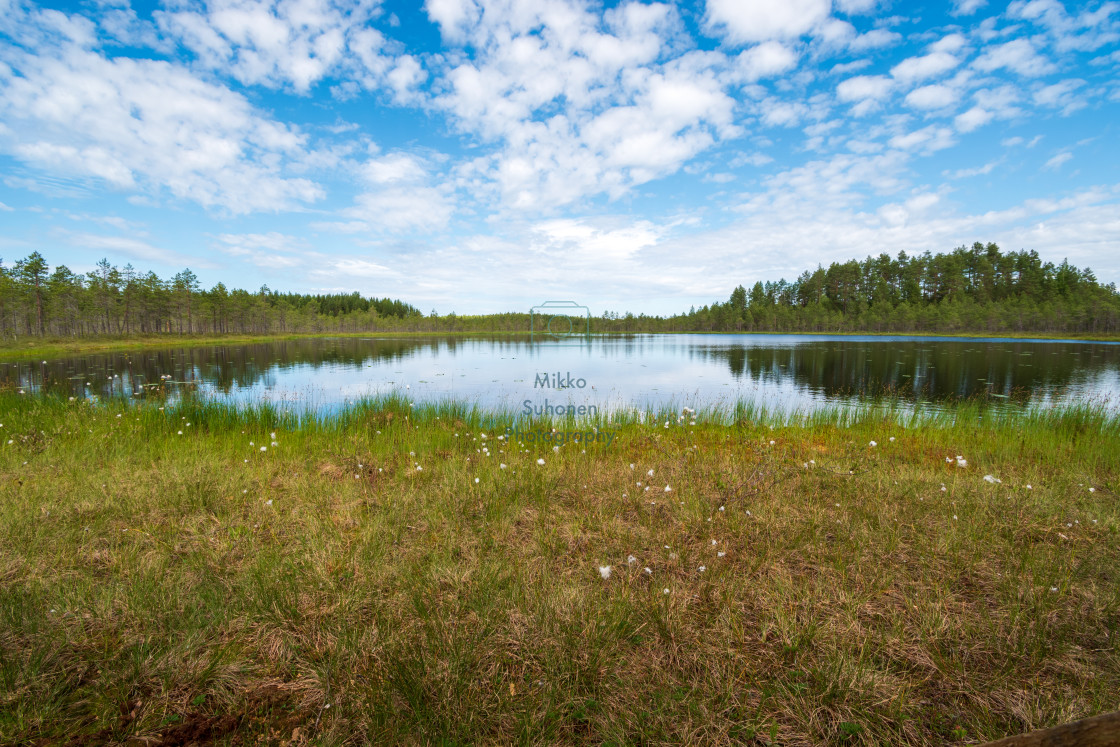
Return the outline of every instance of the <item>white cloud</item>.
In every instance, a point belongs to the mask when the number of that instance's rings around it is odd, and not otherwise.
[[[930,44],[928,48],[931,53],[942,53],[953,54],[958,52],[964,48],[967,43],[966,37],[959,33],[950,33],[935,42]]]
[[[439,231],[446,227],[455,210],[450,183],[445,180],[433,185],[438,176],[433,173],[433,164],[427,159],[414,153],[393,152],[371,158],[353,167],[363,189],[354,197],[352,205],[339,211],[340,220],[317,222],[314,227],[341,233],[379,235],[389,233],[413,232],[417,233]]]
[[[323,190],[311,180],[284,176],[283,163],[301,156],[307,140],[297,129],[261,115],[244,97],[220,86],[200,80],[180,67],[161,61],[124,58],[109,59],[89,50],[70,46],[45,50],[39,55],[24,53],[8,58],[19,74],[0,70],[0,110],[6,111],[4,128],[0,132],[0,148],[29,165],[55,173],[102,180],[120,190],[167,193],[209,208],[235,213],[293,208],[322,198]]]
[[[858,76],[844,80],[837,87],[837,97],[843,102],[853,102],[867,100],[880,101],[888,96],[893,88],[893,81],[886,76],[877,75],[875,76]]]
[[[361,168],[361,176],[374,185],[385,185],[397,183],[413,183],[423,180],[427,174],[427,169],[416,156],[406,153],[396,152],[377,158],[371,158]]]
[[[1063,5],[1053,0],[1016,0],[1008,5],[1008,17],[1029,21],[1041,26],[1053,40],[1054,47],[1058,52],[1081,51],[1092,51],[1108,44],[1113,44],[1120,40],[1120,22],[1115,17],[1120,11],[1120,5],[1113,2],[1100,3],[1094,8],[1085,8],[1072,17]]]
[[[750,48],[740,53],[737,59],[737,67],[746,81],[754,81],[784,73],[795,67],[797,63],[797,54],[787,46],[777,41],[768,41]]]
[[[918,88],[910,92],[905,98],[905,103],[910,107],[923,110],[943,109],[956,103],[959,95],[955,89],[945,85],[935,84]]]
[[[1042,140],[1042,136],[1038,135],[1028,141],[1024,138],[1020,136],[1016,136],[1005,139],[1001,141],[1001,145],[1008,147],[1016,147],[1022,145],[1027,148],[1033,148]]]
[[[968,178],[981,175],[986,175],[992,172],[994,168],[999,164],[996,160],[985,164],[979,167],[942,172],[944,176],[954,179]]]
[[[899,33],[882,28],[877,28],[858,35],[849,44],[849,49],[855,52],[859,52],[884,48],[899,43],[903,37]]]
[[[1062,151],[1053,156],[1044,164],[1043,168],[1049,170],[1056,170],[1073,158],[1071,153],[1067,151]]]
[[[903,83],[910,83],[941,75],[953,69],[959,64],[959,60],[951,54],[938,51],[923,56],[907,58],[890,69],[891,76]]]
[[[833,66],[829,72],[835,75],[841,75],[859,71],[867,67],[873,63],[870,59],[864,58],[845,63],[841,63]]]
[[[778,45],[761,45],[732,63],[720,52],[691,51],[659,61],[681,24],[671,6],[630,3],[606,11],[601,18],[583,7],[558,1],[523,7],[516,14],[483,14],[478,24],[465,30],[476,52],[472,60],[465,57],[442,72],[445,92],[433,103],[450,114],[460,131],[496,148],[458,167],[458,176],[470,193],[514,210],[545,210],[603,193],[615,199],[636,185],[678,170],[684,163],[720,140],[736,136],[735,101],[724,89],[728,84],[784,70],[795,61],[790,51]]]
[[[1011,119],[1023,115],[1023,110],[1019,107],[1020,99],[1019,91],[1014,87],[1007,84],[996,88],[984,88],[978,89],[972,94],[977,106],[991,113],[994,118],[1003,119]]]
[[[950,147],[956,143],[951,129],[937,125],[930,125],[924,128],[892,137],[889,142],[890,147],[906,151],[918,151],[927,154]]]
[[[195,54],[203,65],[230,75],[243,83],[277,87],[290,84],[297,92],[304,92],[342,63],[350,42],[368,44],[370,36],[357,36],[375,6],[364,2],[333,3],[328,0],[209,0],[196,11],[184,5],[170,11],[156,11],[153,15],[165,33],[172,35]]]
[[[987,0],[953,0],[953,15],[961,15],[959,16],[971,15],[981,8],[987,5]]]
[[[965,133],[970,132],[986,124],[992,120],[995,115],[979,106],[975,106],[958,115],[954,119],[954,125],[959,132]]]
[[[1074,92],[1086,85],[1086,81],[1079,79],[1068,79],[1054,84],[1041,87],[1035,90],[1032,96],[1033,101],[1039,105],[1061,110],[1062,116],[1067,116],[1086,106],[1086,101]]]
[[[425,0],[424,9],[432,21],[439,25],[441,33],[445,39],[454,42],[460,42],[465,38],[467,29],[475,24],[481,14],[481,8],[472,0]]]
[[[868,14],[875,10],[880,0],[836,0],[836,7],[841,12],[850,15]]]
[[[986,72],[1002,69],[1007,69],[1026,77],[1035,77],[1051,73],[1056,69],[1055,65],[1037,52],[1031,41],[1026,38],[1018,38],[1004,43],[987,47],[983,52],[972,64],[976,69]]]
[[[929,214],[930,210],[939,203],[940,197],[937,193],[926,192],[917,194],[901,203],[889,203],[882,206],[878,209],[877,213],[884,223],[893,228],[905,226],[913,221]]]
[[[795,38],[809,32],[828,18],[831,4],[830,0],[756,0],[752,2],[743,2],[739,0],[707,0],[707,12],[705,18],[710,29],[722,34],[734,42],[758,42],[773,39]]]
[[[109,236],[87,233],[60,231],[59,233],[67,242],[84,250],[91,250],[99,254],[104,251],[123,254],[134,259],[174,267],[214,268],[214,264],[195,255],[188,255],[172,250],[156,246],[146,241],[132,237],[122,236]]]

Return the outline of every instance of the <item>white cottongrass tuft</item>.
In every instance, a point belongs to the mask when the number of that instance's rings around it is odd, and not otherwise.
[[[538,458],[537,460],[537,464],[539,465],[543,465],[545,464],[545,460],[542,458]]]
[[[961,468],[967,467],[968,463],[966,459],[958,455],[956,458],[956,465]]]
[[[877,446],[877,442],[873,440],[869,442],[869,446],[871,447],[875,447]]]
[[[670,589],[666,587],[666,588],[663,589],[663,594],[666,595],[670,594]]]
[[[998,478],[997,478],[990,474],[983,476],[983,481],[993,484],[1000,484],[1002,481]]]
[[[668,485],[666,485],[664,489],[664,492],[669,493],[667,492],[671,492],[671,487]],[[1092,488],[1089,490],[1092,491]]]
[[[627,561],[628,565],[633,565],[636,561],[637,563],[637,558],[633,555],[629,555],[627,559]]]
[[[605,580],[609,579],[611,574],[611,566],[599,566],[599,572],[602,578]]]
[[[698,568],[699,573],[700,572],[705,572],[706,570],[706,566],[702,565]]]

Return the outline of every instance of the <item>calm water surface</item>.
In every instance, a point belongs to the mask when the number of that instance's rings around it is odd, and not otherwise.
[[[418,402],[450,398],[519,411],[568,405],[608,410],[668,406],[713,407],[747,399],[777,410],[808,410],[820,405],[885,394],[930,404],[977,396],[1000,401],[1041,404],[1093,401],[1115,410],[1120,389],[1120,344],[999,339],[742,335],[639,335],[590,338],[327,338],[230,346],[216,345],[142,352],[98,354],[30,363],[0,363],[0,381],[34,393],[46,390],[77,397],[100,396],[146,397],[159,386],[171,390],[171,397],[202,395],[242,403],[263,401],[327,412],[362,396],[398,393]]]

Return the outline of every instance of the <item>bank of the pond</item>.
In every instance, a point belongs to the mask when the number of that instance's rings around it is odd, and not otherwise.
[[[16,341],[0,340],[0,361],[19,361],[49,359],[83,354],[132,350],[178,348],[212,345],[239,345],[290,340],[336,338],[435,338],[442,337],[465,338],[496,338],[529,336],[529,331],[380,331],[373,330],[360,332],[336,332],[260,335],[169,335],[80,338],[29,338]],[[663,335],[690,334],[712,335],[721,334],[742,334],[782,336],[889,337],[901,336],[934,338],[1052,340],[1095,342],[1120,342],[1120,336],[1060,335],[1037,333],[962,332],[780,332],[762,331],[744,332],[724,331],[716,332],[683,330],[670,332],[611,332],[606,334],[615,336],[637,334]]]
[[[153,740],[313,740],[317,743],[406,742],[730,743],[927,745],[981,741],[1113,710],[1120,687],[1120,503],[1120,423],[1090,408],[999,414],[970,404],[918,424],[878,409],[813,414],[790,426],[759,411],[682,413],[614,422],[527,423],[516,442],[497,427],[507,415],[452,403],[415,407],[400,398],[363,402],[324,418],[206,403],[92,403],[0,393],[0,743]]]

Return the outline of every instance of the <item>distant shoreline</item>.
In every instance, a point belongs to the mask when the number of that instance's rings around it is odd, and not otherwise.
[[[529,336],[529,332],[497,331],[474,332],[460,331],[366,331],[362,332],[325,332],[257,335],[173,335],[89,338],[68,340],[52,339],[0,343],[0,360],[5,362],[91,353],[218,344],[229,345],[330,338],[360,338],[364,337],[407,338],[447,337],[476,338]],[[641,335],[670,335],[685,334],[708,335],[732,334],[739,335],[774,335],[802,337],[895,337],[1011,339],[1115,343],[1120,341],[1120,335],[1059,335],[1042,333],[964,332],[884,332],[850,331],[837,332],[731,331],[643,331],[592,333],[596,337],[611,337]]]

